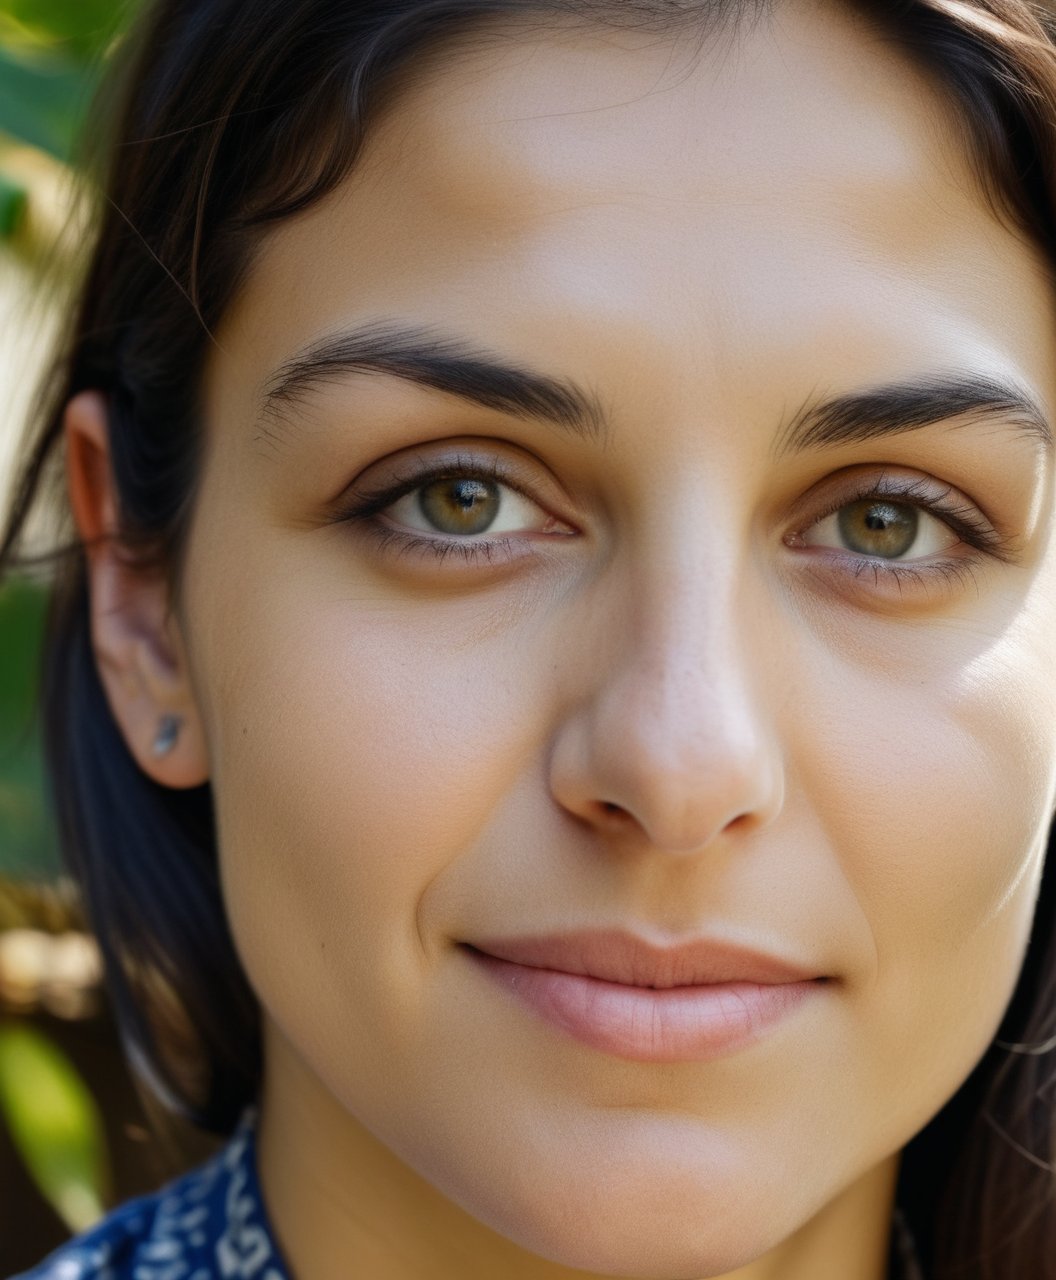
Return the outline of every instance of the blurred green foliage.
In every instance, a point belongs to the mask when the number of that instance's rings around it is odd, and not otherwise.
[[[58,871],[55,832],[45,800],[39,729],[35,714],[39,658],[46,605],[46,590],[39,584],[13,577],[0,587],[0,877],[39,879],[51,877]]]
[[[131,18],[140,0],[0,0],[0,253],[15,253],[19,230],[38,195],[23,177],[5,167],[5,156],[15,155],[14,144],[43,151],[65,166],[74,159],[87,107],[96,91],[109,49]],[[54,1041],[26,1022],[11,1020],[0,1028],[0,1116],[33,1181],[72,1232],[82,1231],[98,1219],[109,1197],[110,1177],[104,1129],[98,1107],[76,1069]],[[53,881],[59,870],[56,833],[45,795],[39,725],[36,714],[40,653],[47,602],[47,586],[21,577],[0,582],[0,890],[7,880],[12,901],[17,882]]]
[[[110,1176],[104,1126],[97,1105],[76,1069],[54,1042],[33,1027],[13,1022],[0,1028],[0,1113],[25,1165],[37,1187],[73,1233],[85,1230],[99,1219],[109,1198]]]
[[[66,161],[71,157],[78,129],[104,63],[106,51],[135,8],[135,0],[0,0],[0,130]]]
[[[18,226],[28,202],[28,192],[18,183],[0,173],[0,239],[10,237]]]
[[[76,153],[76,141],[111,47],[138,7],[141,0],[0,0],[0,139],[42,150],[65,165]],[[53,825],[44,802],[39,733],[33,719],[39,649],[45,604],[45,590],[24,580],[0,586],[0,878],[49,879],[59,870]],[[4,150],[0,146],[0,252],[7,252],[2,242],[13,240],[34,195],[17,175],[4,169]]]

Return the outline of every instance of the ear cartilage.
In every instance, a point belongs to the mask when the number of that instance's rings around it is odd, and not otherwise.
[[[176,715],[166,714],[161,717],[158,729],[152,745],[152,751],[155,756],[162,756],[168,753],[175,745],[182,723],[182,718]]]

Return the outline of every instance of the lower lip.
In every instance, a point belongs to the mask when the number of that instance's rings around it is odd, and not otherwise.
[[[519,965],[470,948],[467,953],[486,973],[544,1019],[590,1047],[615,1056],[636,1061],[662,1063],[711,1060],[755,1041],[821,989],[822,980],[767,984],[733,982],[659,989],[637,987],[560,971]]]

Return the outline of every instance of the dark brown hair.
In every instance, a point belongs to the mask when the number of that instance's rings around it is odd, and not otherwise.
[[[131,553],[166,572],[175,598],[199,473],[202,432],[198,384],[213,330],[240,286],[263,228],[318,201],[350,172],[370,123],[420,53],[512,20],[610,23],[697,34],[764,14],[769,0],[162,0],[150,7],[119,55],[90,134],[102,140],[96,162],[97,226],[65,338],[45,384],[0,549],[0,573],[31,562],[19,549],[30,513],[50,489],[63,509],[62,408],[80,389],[101,388],[109,395],[111,459],[119,498],[121,543]],[[68,543],[51,554],[56,567],[44,657],[43,705],[46,755],[64,854],[102,948],[111,996],[131,1060],[170,1105],[210,1131],[227,1134],[260,1085],[259,1011],[231,943],[218,878],[210,787],[176,790],[157,785],[137,767],[109,711],[92,652],[84,552],[67,524]],[[999,1035],[964,1086],[905,1151],[897,1198],[919,1241],[927,1275],[939,1280],[1056,1280],[1056,870],[1048,857],[1027,958]],[[1056,260],[1056,18],[1048,7],[1025,0],[852,0],[860,15],[928,71],[953,99],[984,196],[999,216]]]

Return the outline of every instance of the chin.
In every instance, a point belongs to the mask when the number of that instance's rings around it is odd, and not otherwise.
[[[656,1223],[626,1223],[619,1229],[598,1230],[599,1223],[574,1216],[555,1224],[521,1223],[506,1226],[502,1232],[529,1252],[561,1266],[600,1275],[637,1280],[702,1280],[729,1275],[759,1258],[773,1245],[774,1241],[734,1241],[720,1224],[712,1234],[698,1221],[685,1221],[659,1229]]]
[[[727,1275],[763,1256],[796,1228],[796,1223],[781,1224],[781,1214],[761,1211],[748,1195],[738,1197],[728,1188],[718,1196],[715,1187],[664,1186],[658,1179],[646,1195],[630,1169],[630,1178],[592,1177],[588,1168],[567,1188],[538,1176],[534,1186],[491,1187],[485,1199],[463,1200],[463,1207],[484,1223],[525,1250],[555,1264],[599,1275],[650,1280],[700,1280]]]

